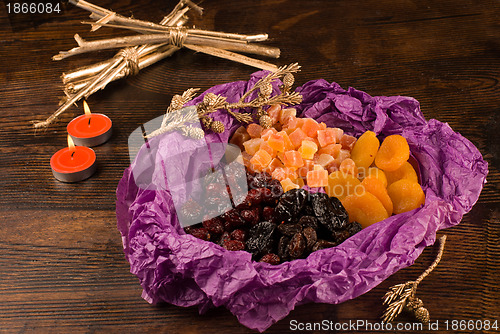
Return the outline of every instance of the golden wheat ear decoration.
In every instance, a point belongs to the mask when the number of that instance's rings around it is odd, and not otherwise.
[[[418,284],[438,265],[442,257],[446,240],[446,234],[439,238],[439,251],[433,263],[414,281],[409,281],[405,283],[395,285],[389,288],[388,292],[383,296],[383,305],[389,305],[382,316],[382,321],[385,323],[392,322],[405,308],[413,313],[416,319],[422,323],[426,323],[430,321],[430,316],[428,310],[423,305],[423,301],[415,297]]]

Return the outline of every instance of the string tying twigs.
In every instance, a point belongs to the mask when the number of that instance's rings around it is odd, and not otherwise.
[[[423,323],[426,323],[430,321],[430,316],[428,310],[423,305],[423,301],[415,297],[418,284],[433,271],[440,261],[443,254],[446,239],[446,235],[443,235],[439,240],[439,251],[433,263],[414,281],[409,281],[403,284],[400,284],[390,287],[388,292],[383,296],[383,305],[388,304],[388,306],[382,317],[383,322],[392,322],[402,311],[405,307],[414,313],[416,319]]]
[[[191,9],[201,15],[203,9],[189,0],[180,0],[171,13],[164,17],[160,24],[126,17],[83,0],[69,0],[71,4],[91,12],[90,18],[95,21],[83,23],[90,23],[92,32],[104,26],[126,29],[141,33],[137,35],[91,41],[86,41],[77,34],[74,37],[79,47],[66,51],[62,51],[53,57],[54,60],[60,60],[70,56],[86,52],[117,48],[123,48],[111,59],[66,73],[62,75],[65,97],[57,111],[43,121],[34,122],[34,128],[45,128],[55,121],[64,112],[82,98],[87,98],[94,93],[104,88],[111,82],[130,75],[135,75],[142,69],[164,59],[183,47],[195,51],[238,62],[261,69],[273,71],[277,69],[275,65],[239,54],[231,51],[243,52],[278,58],[280,50],[273,47],[249,44],[253,42],[267,41],[268,34],[246,35],[186,28],[184,25],[187,21],[186,13]]]

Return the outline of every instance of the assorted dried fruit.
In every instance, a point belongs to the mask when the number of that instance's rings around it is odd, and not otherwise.
[[[218,217],[204,219],[202,223],[185,228],[187,232],[201,239],[212,241],[229,250],[245,250],[251,253],[254,260],[274,264],[307,257],[311,252],[338,245],[362,229],[391,216],[417,208],[425,202],[425,195],[418,181],[417,173],[409,162],[410,150],[406,139],[400,135],[387,136],[381,143],[374,132],[368,130],[358,138],[345,134],[341,128],[330,128],[309,118],[297,118],[295,109],[283,109],[279,106],[272,106],[268,111],[272,127],[264,128],[256,123],[237,129],[229,142],[242,149],[242,161],[247,170],[247,181],[249,190],[245,198],[233,209],[222,200],[221,194],[230,192],[223,184],[223,180],[214,180],[207,185],[206,192],[211,195],[206,201],[206,207],[212,212],[225,212]],[[199,204],[187,201],[182,211],[193,222],[204,214]]]
[[[280,182],[274,179],[267,173],[247,174],[247,182],[250,189],[244,200],[240,204],[216,217],[206,219],[202,222],[185,228],[186,232],[200,239],[214,242],[228,250],[235,251],[245,250],[252,254],[254,260],[274,264],[278,264],[287,261],[307,257],[311,252],[340,244],[347,238],[361,230],[361,225],[355,222],[349,223],[347,213],[338,199],[323,193],[311,193],[303,189],[293,189],[284,193],[281,186]],[[213,195],[217,194],[218,184],[209,183],[206,191]],[[185,207],[190,209],[194,208],[196,203],[188,201]],[[214,202],[211,198],[206,201]]]

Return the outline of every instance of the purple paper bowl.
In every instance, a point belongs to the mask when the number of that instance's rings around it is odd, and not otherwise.
[[[244,251],[228,251],[216,244],[198,239],[184,232],[179,223],[171,194],[188,194],[187,186],[168,186],[167,177],[190,178],[185,166],[190,166],[190,170],[201,168],[207,162],[198,155],[182,153],[196,145],[196,140],[184,137],[174,132],[155,137],[142,147],[131,166],[126,169],[117,189],[117,224],[122,237],[125,255],[131,266],[131,272],[138,277],[143,288],[143,298],[151,303],[165,302],[180,306],[198,306],[201,313],[212,307],[224,306],[237,317],[242,324],[260,332],[286,316],[297,305],[313,302],[336,304],[361,296],[400,269],[412,265],[425,247],[434,244],[436,237],[436,231],[456,225],[476,202],[486,180],[487,166],[476,146],[445,124],[433,119],[426,121],[421,112],[418,101],[409,97],[373,97],[364,92],[351,88],[345,90],[335,83],[329,83],[324,80],[313,80],[296,89],[303,95],[303,102],[296,107],[298,116],[314,118],[330,127],[340,127],[347,133],[357,137],[367,130],[374,131],[381,139],[392,134],[400,134],[407,139],[413,156],[419,164],[422,187],[426,196],[425,205],[412,211],[392,216],[361,231],[337,247],[316,251],[306,258],[274,265],[252,261],[250,254]],[[229,102],[236,102],[265,72],[256,72],[248,82],[240,81],[212,87],[190,104],[201,102],[204,94],[210,92],[226,96]],[[225,123],[226,131],[221,134],[207,134],[205,142],[227,144],[229,137],[239,125],[224,112],[220,111],[213,117]]]

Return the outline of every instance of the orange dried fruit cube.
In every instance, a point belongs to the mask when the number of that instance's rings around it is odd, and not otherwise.
[[[394,206],[394,213],[397,214],[413,210],[421,206],[425,201],[425,195],[420,185],[416,182],[406,179],[401,179],[389,185],[388,189],[387,187],[388,194],[392,201]]]
[[[272,134],[276,134],[277,132],[277,130],[275,128],[271,127],[272,128],[265,129],[262,131],[261,136],[262,139],[267,141],[270,137]]]
[[[358,176],[358,170],[356,165],[354,162],[351,158],[345,158],[340,164],[339,169],[340,171],[345,173],[350,174],[356,177]]]
[[[255,139],[251,139],[243,143],[245,150],[248,154],[253,155],[259,150],[260,146],[263,141],[263,139],[259,138],[253,138]]]
[[[319,143],[321,147],[324,147],[331,144],[335,144],[336,142],[336,131],[333,130],[335,129],[329,128],[325,128],[327,129],[318,130],[317,133],[317,138]]]
[[[342,136],[343,138],[344,131],[342,129],[338,128],[331,128],[331,130],[335,135],[335,141],[336,143],[340,143]]]
[[[302,130],[306,133],[306,135],[312,138],[316,138],[317,136],[317,131],[322,129],[321,128],[321,127],[314,119],[310,118],[304,118],[302,126]]]
[[[252,123],[247,126],[247,131],[251,138],[260,138],[262,133],[263,129],[261,125],[254,123]]]
[[[335,158],[337,157],[339,153],[341,148],[341,144],[329,144],[319,149],[318,152],[320,154],[328,154]]]
[[[294,167],[300,167],[304,166],[303,158],[299,152],[292,150],[284,153],[285,159],[287,163],[287,166]]]
[[[320,165],[326,169],[328,165],[329,165],[335,160],[330,154],[326,154],[322,153],[324,154],[319,154],[319,156],[317,160],[316,159],[316,163]]]
[[[286,119],[286,123],[283,126],[283,128],[291,131],[287,131],[287,133],[290,133],[297,128],[297,123],[298,125],[297,119],[295,116],[291,115]]]
[[[301,167],[297,169],[297,172],[300,177],[305,178],[307,177],[307,172],[313,170],[314,164],[315,163],[311,160],[304,159],[304,166]]]
[[[280,104],[270,106],[267,110],[268,116],[272,119],[273,123],[274,124],[278,122],[280,114],[282,108]]]
[[[336,158],[339,164],[344,160],[348,158],[350,158],[350,151],[344,149],[340,149],[340,150]]]
[[[349,216],[349,221],[357,221],[364,228],[383,220],[389,217],[386,210],[378,198],[374,195],[367,191],[360,191],[361,188],[357,188],[356,193],[346,197],[341,201]]]
[[[285,109],[282,109],[279,114],[279,123],[282,123],[280,124],[285,125],[287,122],[289,117],[291,116],[295,117],[296,115],[296,109],[294,108],[289,108]]]
[[[391,216],[393,212],[393,204],[391,199],[388,194],[387,190],[384,185],[379,179],[373,177],[369,177],[364,179],[361,183],[364,187],[365,190],[371,193],[377,197],[380,201],[386,210],[389,216]]]
[[[326,193],[331,197],[337,197],[338,199],[342,199],[349,195],[354,194],[354,188],[360,184],[360,182],[357,178],[350,174],[347,174],[339,170],[333,172],[329,174],[328,179],[328,184],[325,188]]]
[[[309,187],[324,187],[328,185],[328,171],[324,169],[317,169],[307,172],[306,182]]]
[[[285,151],[293,150],[294,148],[294,147],[286,131],[281,131],[276,134],[279,135],[283,138],[285,146]]]
[[[403,136],[399,135],[390,135],[384,139],[381,145],[375,158],[375,165],[379,168],[385,171],[394,171],[401,167],[408,159],[410,155],[410,150],[407,141]]]
[[[269,165],[272,159],[271,155],[264,150],[258,150],[250,160],[250,164],[251,162],[256,168],[260,168],[261,170]]]
[[[262,141],[262,143],[260,145],[259,149],[264,150],[270,154],[272,158],[276,157],[276,152],[266,141]]]
[[[300,188],[299,185],[298,185],[291,180],[292,179],[287,178],[281,181],[280,182],[282,186],[284,192],[286,192],[292,189],[296,189]]]
[[[289,138],[291,142],[295,149],[301,146],[302,142],[307,136],[303,131],[301,128],[296,128],[293,132],[289,134]]]
[[[353,147],[351,153],[351,159],[355,162],[357,167],[367,169],[373,162],[377,153],[380,143],[374,132],[370,131],[367,131],[358,138]]]
[[[381,181],[385,188],[388,184],[388,180],[385,173],[380,169],[376,167],[369,167],[364,174],[364,178],[375,178]]]
[[[299,149],[298,150],[302,156],[303,159],[313,159],[315,153],[317,152],[318,148],[317,144],[309,140],[303,140],[301,145]]]
[[[341,138],[339,142],[342,145],[342,149],[346,150],[351,151],[356,141],[356,138],[352,136],[344,134]]]
[[[391,184],[401,179],[407,179],[416,182],[418,182],[418,178],[415,170],[412,165],[408,162],[405,162],[401,167],[393,171],[386,171],[385,176],[386,174],[387,180],[387,184]]]
[[[284,152],[285,150],[285,142],[282,136],[278,133],[274,134],[271,134],[268,140],[267,141],[268,145],[274,150],[278,152]]]

